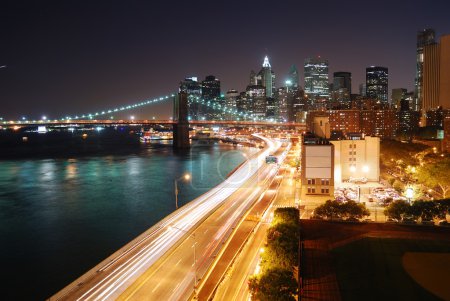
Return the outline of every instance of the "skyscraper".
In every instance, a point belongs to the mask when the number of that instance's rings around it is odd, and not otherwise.
[[[396,108],[400,108],[401,100],[406,98],[407,90],[408,89],[400,88],[394,88],[393,90],[392,88],[391,98],[391,102]],[[411,106],[410,108],[412,108]]]
[[[333,97],[333,101],[335,101],[339,104],[341,108],[350,108],[351,81],[351,72],[334,72],[333,77],[334,75],[333,84],[333,91],[332,95]]]
[[[231,89],[226,92],[225,101],[226,99],[226,104],[227,108],[234,110],[238,109],[237,108],[238,101],[240,94],[237,90]],[[226,116],[224,117],[228,120],[233,120],[236,118],[237,118],[234,114],[227,112]]]
[[[387,104],[388,100],[388,68],[384,67],[374,66],[366,68],[366,96],[370,98],[378,100]]]
[[[421,105],[424,114],[428,110],[437,108],[439,105],[440,71],[440,45],[436,43],[432,44],[423,46],[423,63],[422,67],[421,96],[422,96]]]
[[[253,80],[253,85],[260,85],[264,86],[266,91],[265,90],[266,97],[273,97],[273,96],[275,89],[275,75],[271,67],[271,65],[269,61],[268,56],[265,56],[262,66],[262,68],[258,74],[256,76],[256,80]],[[252,77],[252,72],[251,75]]]
[[[425,29],[418,32],[417,35],[417,43],[416,66],[415,89],[415,98],[414,105],[411,109],[417,111],[422,109],[423,93],[423,73],[424,51],[424,46],[429,45],[435,44],[435,33],[434,29]]]
[[[319,99],[329,99],[328,76],[328,60],[322,59],[320,56],[315,58],[306,58],[304,65],[304,72],[305,82],[304,87],[305,93],[309,98],[313,99],[313,103]]]
[[[363,97],[366,97],[366,83],[361,83],[359,86],[359,95]]]
[[[450,35],[445,35],[440,38],[440,44],[436,43],[424,46],[423,53],[423,104],[422,106],[423,112],[439,107],[446,109],[450,109]]]
[[[246,97],[245,101],[247,102],[245,105],[248,114],[252,114],[257,117],[266,117],[266,109],[267,105],[266,94],[265,96],[266,91],[265,87],[261,85],[248,85],[246,91]]]
[[[441,53],[440,62],[440,88],[439,105],[445,109],[450,109],[450,35],[445,35],[440,38],[440,49]]]
[[[213,104],[222,105],[225,103],[224,99],[221,99],[220,80],[213,75],[208,75],[202,82],[202,99],[209,101]],[[204,115],[200,117],[204,117],[209,120],[216,119],[220,119],[223,117],[221,111],[212,109],[211,107],[203,107]]]
[[[188,97],[188,119],[198,120],[202,115],[203,117],[202,109],[201,105],[192,98],[201,98],[202,94],[202,89],[201,84],[197,81],[197,77],[188,77],[180,82],[179,91],[182,92],[186,92]]]
[[[295,65],[292,65],[289,70],[288,77],[286,82],[289,81],[290,83],[291,89],[298,89],[299,87],[299,76],[298,71]]]

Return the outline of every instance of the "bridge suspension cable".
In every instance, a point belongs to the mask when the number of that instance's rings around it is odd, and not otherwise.
[[[59,119],[62,120],[71,120],[88,119],[92,119],[98,116],[102,116],[109,115],[120,112],[133,109],[144,106],[167,100],[171,98],[175,97],[175,94],[167,94],[169,95],[162,96],[158,98],[151,99],[147,99],[143,101],[136,103],[124,106],[117,107],[112,109],[104,110],[99,112],[83,114],[81,115],[77,115],[73,117],[69,116]]]
[[[132,104],[95,112],[76,115],[66,115],[64,118],[48,120],[56,122],[73,120],[96,119],[99,117],[110,115],[130,110],[160,102],[166,101],[176,96],[177,94],[173,93],[167,95],[151,99],[146,99],[142,101]],[[197,103],[206,107],[211,108],[217,112],[221,112],[227,114],[237,117],[237,120],[243,119],[241,120],[275,122],[273,118],[262,117],[252,113],[240,112],[235,108],[217,103],[217,100],[207,100],[196,96],[190,95],[188,99],[190,103]],[[28,121],[17,121],[17,123],[25,123]],[[1,120],[5,124],[9,122]]]

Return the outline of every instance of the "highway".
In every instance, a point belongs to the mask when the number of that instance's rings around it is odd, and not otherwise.
[[[256,155],[252,156],[233,173],[227,180],[193,201],[174,212],[71,284],[53,296],[49,300],[172,300],[187,300],[192,296],[197,279],[206,272],[210,264],[235,225],[255,199],[269,177],[274,175],[275,169],[273,165],[268,166],[264,162],[266,155],[273,153],[281,145],[263,137],[255,135],[265,141],[267,147]]]
[[[282,179],[275,198],[270,206],[255,229],[253,233],[237,258],[229,272],[229,274],[219,286],[213,300],[220,301],[245,301],[250,300],[250,296],[248,288],[248,278],[252,275],[258,272],[259,268],[260,253],[264,246],[266,239],[266,234],[270,224],[275,209],[279,207],[289,207],[294,205],[295,184],[294,173],[290,167],[284,166],[279,171],[277,176]],[[287,157],[294,156],[295,150],[291,149]]]

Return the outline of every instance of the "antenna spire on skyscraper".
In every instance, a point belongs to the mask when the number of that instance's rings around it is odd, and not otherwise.
[[[270,68],[271,66],[269,62],[268,56],[266,55],[264,59],[263,65],[261,66],[265,67],[269,67]]]

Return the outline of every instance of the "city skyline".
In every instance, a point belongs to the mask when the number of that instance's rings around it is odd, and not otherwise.
[[[1,117],[18,117],[21,113],[32,119],[45,114],[57,119],[65,114],[79,114],[126,104],[176,91],[179,81],[190,76],[201,78],[213,74],[222,82],[222,94],[231,89],[245,91],[249,70],[259,68],[267,54],[276,75],[276,86],[280,86],[287,78],[290,66],[296,64],[300,77],[300,86],[304,85],[303,63],[306,58],[320,55],[329,61],[329,78],[337,71],[352,72],[353,94],[360,83],[365,83],[365,68],[374,65],[389,67],[389,93],[392,88],[404,88],[414,91],[417,31],[427,28],[435,28],[438,37],[450,33],[450,21],[445,16],[446,3],[438,1],[426,5],[415,0],[407,4],[382,2],[381,8],[371,10],[372,14],[384,13],[385,24],[370,24],[370,18],[355,1],[342,5],[329,3],[323,12],[325,18],[318,23],[313,13],[301,13],[321,10],[320,5],[310,4],[304,6],[288,1],[267,11],[267,2],[257,6],[231,3],[207,6],[202,2],[170,8],[168,4],[149,5],[144,3],[131,3],[125,7],[117,3],[105,4],[56,4],[44,3],[6,4],[2,10],[1,30],[6,42],[0,50],[0,97],[2,104]],[[156,115],[171,113],[165,104],[151,109]],[[261,30],[265,25],[258,19],[258,15],[267,15],[270,30]],[[232,21],[246,18],[248,24]],[[254,23],[260,24],[260,30],[255,30]],[[185,12],[191,12],[194,16],[185,17]],[[427,21],[432,14],[434,23]]]

